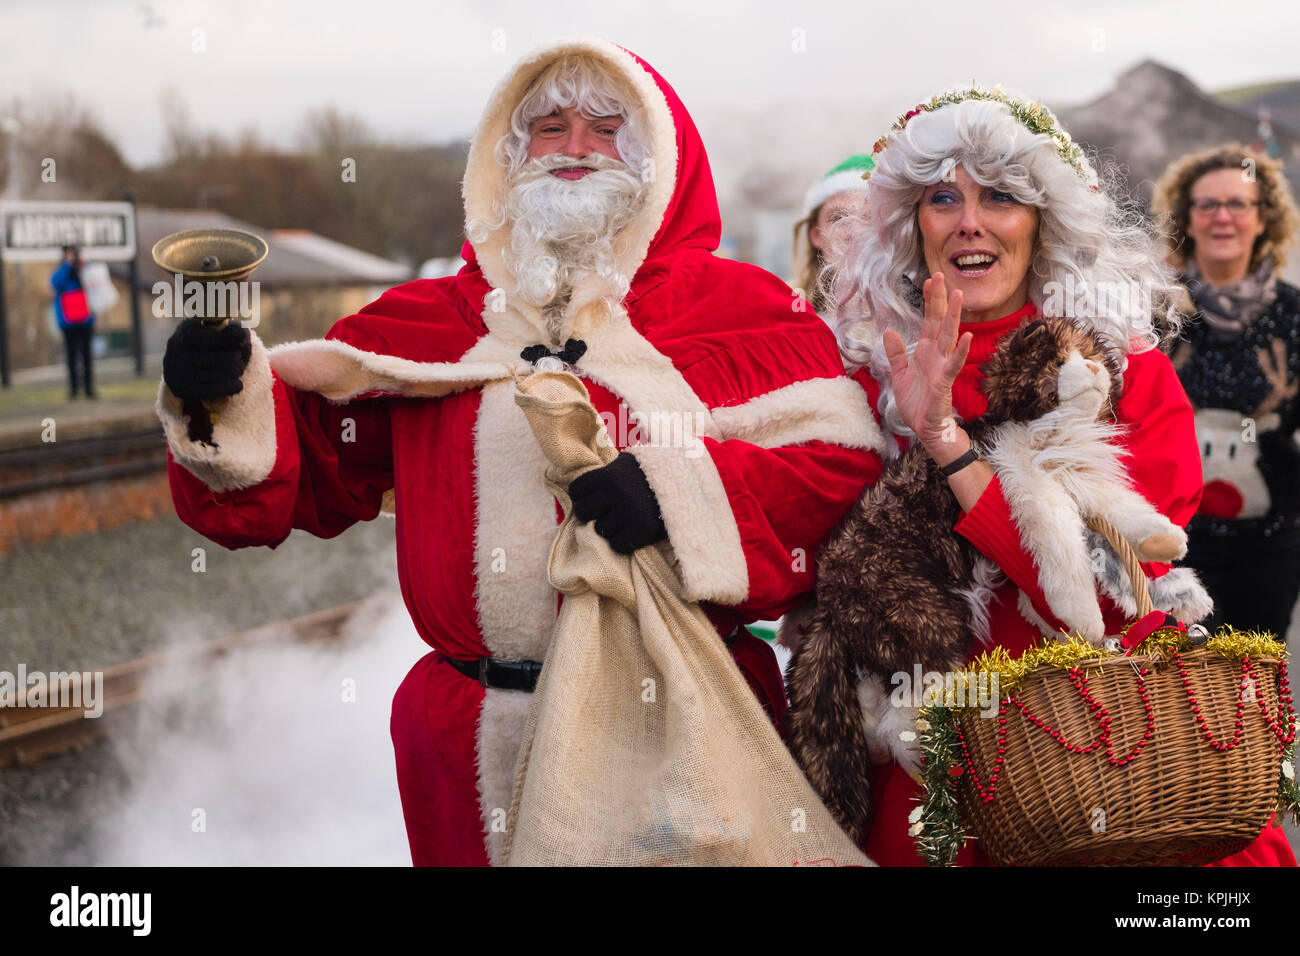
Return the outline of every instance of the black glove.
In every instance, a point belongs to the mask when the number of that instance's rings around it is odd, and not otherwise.
[[[630,554],[642,547],[664,539],[667,535],[655,494],[635,457],[622,451],[613,462],[585,473],[573,480],[568,490],[574,514],[581,523],[595,521],[595,529],[619,554]]]
[[[187,318],[182,321],[168,341],[163,361],[163,378],[168,388],[179,398],[186,401],[198,401],[228,396],[241,392],[243,385],[241,377],[251,357],[251,332],[238,321],[229,322],[219,328],[206,327],[198,318]]]

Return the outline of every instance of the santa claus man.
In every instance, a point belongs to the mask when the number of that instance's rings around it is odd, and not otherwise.
[[[400,586],[417,629],[432,648],[396,690],[391,727],[406,825],[415,864],[485,864],[495,859],[509,803],[520,734],[558,609],[545,566],[560,514],[544,483],[545,462],[514,399],[514,376],[539,364],[565,363],[581,377],[622,452],[613,463],[582,476],[571,489],[576,514],[623,553],[668,539],[687,599],[702,602],[756,694],[779,725],[787,706],[772,650],[742,629],[745,622],[779,616],[812,587],[815,549],[880,466],[881,439],[862,392],[846,377],[831,333],[779,280],[755,267],[714,257],[721,222],[708,161],[698,133],[673,89],[639,57],[601,40],[585,39],[556,45],[523,59],[493,93],[470,149],[465,179],[466,265],[455,277],[406,283],[333,326],[325,340],[265,349],[255,334],[235,324],[213,332],[188,319],[169,342],[157,407],[170,443],[169,470],[176,511],[187,524],[226,547],[280,544],[295,527],[328,538],[395,505]],[[225,401],[214,423],[202,403]]]

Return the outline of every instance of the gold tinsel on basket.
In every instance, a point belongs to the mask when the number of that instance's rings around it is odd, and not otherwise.
[[[1092,646],[1076,635],[1063,642],[1048,635],[1039,647],[1031,649],[1015,659],[1001,646],[981,654],[968,670],[974,673],[998,674],[998,688],[1004,698],[1014,693],[1026,677],[1041,665],[1065,669],[1083,666],[1086,670],[1088,662],[1126,656],[1123,652]],[[1247,656],[1256,659],[1268,657],[1286,659],[1286,645],[1266,634],[1223,627],[1205,645],[1207,649],[1229,659],[1239,660]],[[1187,634],[1175,628],[1162,628],[1153,632],[1132,651],[1134,655],[1157,655],[1167,658],[1171,650],[1184,651],[1193,645]]]

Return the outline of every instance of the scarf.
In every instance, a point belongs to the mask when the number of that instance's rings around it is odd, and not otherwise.
[[[1188,260],[1179,279],[1187,289],[1194,305],[1206,323],[1212,341],[1223,343],[1236,340],[1272,305],[1276,297],[1276,280],[1274,259],[1271,255],[1265,257],[1257,269],[1234,281],[1219,287],[1210,286],[1202,277],[1194,260]]]

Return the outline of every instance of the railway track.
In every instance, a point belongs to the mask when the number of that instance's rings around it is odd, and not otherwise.
[[[172,674],[165,688],[169,694],[201,683],[209,665],[238,649],[286,642],[305,643],[326,642],[339,639],[343,624],[362,602],[357,602],[281,622],[277,622],[189,647],[142,658],[103,670],[102,700],[103,712],[99,718],[86,718],[83,706],[17,707],[14,694],[0,697],[0,770],[25,765],[109,735],[129,725],[134,708],[149,696],[151,676],[159,672]],[[49,690],[50,700],[84,700],[70,684],[81,679],[75,674],[55,693],[54,687]]]
[[[66,438],[47,443],[30,442],[14,447],[0,448],[0,501],[37,493],[105,481],[139,476],[166,469],[167,447],[160,427],[156,422],[148,425],[134,424],[116,429],[109,433]]]

